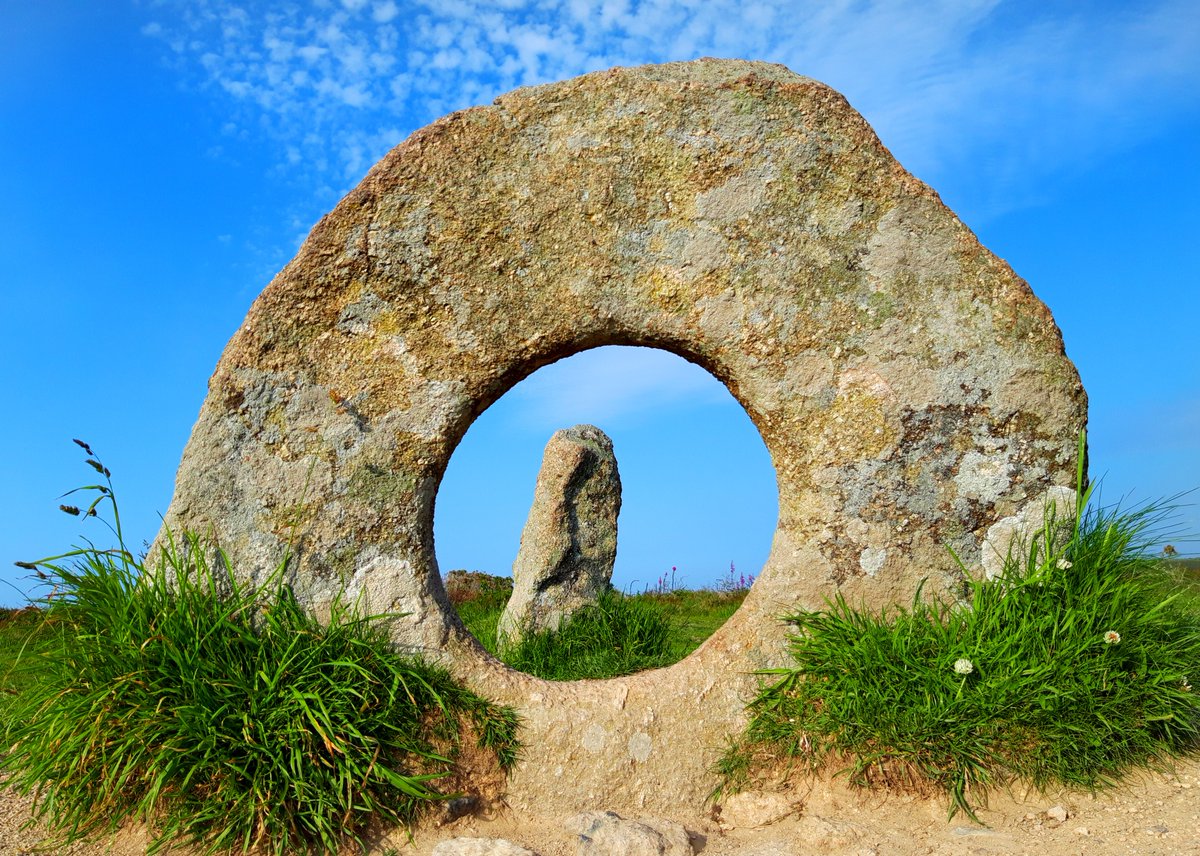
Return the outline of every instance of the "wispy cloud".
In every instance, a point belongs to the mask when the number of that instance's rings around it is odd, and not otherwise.
[[[570,424],[591,423],[611,428],[659,417],[666,411],[676,412],[680,406],[695,407],[730,404],[732,397],[719,381],[702,368],[665,351],[639,347],[603,347],[580,353],[540,370],[513,388],[511,418],[519,427],[547,433]]]
[[[1035,201],[1046,178],[1084,170],[1102,158],[1158,134],[1166,123],[1200,109],[1200,20],[1193,3],[1170,0],[1156,4],[1092,5],[1084,9],[1042,9],[1026,4],[998,4],[977,21],[964,16],[949,30],[933,29],[925,63],[903,56],[890,81],[877,79],[870,63],[836,74],[842,88],[875,126],[903,164],[940,187],[950,176],[973,198],[979,213],[1016,208]]]
[[[312,172],[310,180],[341,194],[401,136],[453,109],[485,102],[514,87],[561,79],[601,68],[714,55],[772,60],[829,83],[849,96],[908,167],[937,183],[942,172],[975,164],[981,194],[995,196],[1033,193],[1042,174],[1108,153],[1150,133],[1165,113],[1200,107],[1200,19],[1193,0],[1056,6],[991,0],[861,0],[803,4],[788,0],[715,0],[695,5],[666,0],[570,0],[560,3],[519,0],[424,0],[318,0],[305,4],[245,4],[229,0],[199,0],[160,8],[144,32],[166,45],[182,71],[240,109],[240,121],[277,141],[284,169]]]
[[[158,3],[142,32],[164,46],[164,54],[188,85],[208,93],[224,120],[216,152],[238,145],[273,149],[276,172],[296,194],[280,204],[282,229],[265,239],[260,283],[293,254],[309,228],[391,147],[417,128],[454,109],[488,102],[505,91],[614,66],[718,56],[769,60],[825,82],[847,95],[906,167],[938,188],[971,222],[1037,203],[1059,178],[1156,134],[1165,125],[1200,108],[1200,19],[1193,0],[1068,5],[992,0],[846,0],[801,4],[791,0],[709,0],[701,5],[667,0],[313,0],[307,3],[263,4],[233,0],[192,0],[183,4]],[[633,367],[617,356],[590,356],[593,378],[588,383],[541,381],[524,393],[530,417],[608,422],[695,392],[694,379],[710,379],[657,364]]]

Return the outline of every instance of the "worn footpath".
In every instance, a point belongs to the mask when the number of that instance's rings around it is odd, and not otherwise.
[[[731,828],[718,810],[703,818],[673,818],[687,830],[691,852],[708,856],[915,856],[921,854],[1030,854],[1044,856],[1137,854],[1141,856],[1200,854],[1200,760],[1179,763],[1172,773],[1146,773],[1098,795],[1069,792],[1051,795],[996,793],[980,816],[987,826],[979,826],[960,816],[948,821],[944,801],[912,796],[851,791],[837,782],[815,782],[786,795],[793,813],[758,828]],[[416,832],[411,841],[402,830],[379,838],[368,853],[422,856],[462,853],[520,853],[519,847],[542,856],[579,856],[606,851],[590,848],[572,828],[572,818],[499,811],[493,818],[466,817],[441,826],[430,824]],[[44,828],[21,828],[29,818],[30,801],[8,790],[0,791],[0,856],[30,856],[36,853],[60,853],[66,856],[133,856],[144,853],[150,837],[142,827],[129,828],[96,842],[60,847],[44,840]],[[742,807],[736,822],[748,824],[771,819],[780,801],[764,800],[765,806]],[[451,848],[447,843],[460,838],[504,839],[514,848],[473,849]],[[660,852],[674,855],[676,848]],[[175,851],[190,856],[191,850]]]

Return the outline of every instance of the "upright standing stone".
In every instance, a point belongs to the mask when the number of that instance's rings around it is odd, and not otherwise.
[[[533,631],[557,628],[563,620],[598,597],[610,585],[617,544],[617,520],[621,503],[621,485],[611,439],[601,430],[590,424],[556,431],[546,446],[533,500],[513,570],[514,591],[499,622],[498,634],[512,642]]]

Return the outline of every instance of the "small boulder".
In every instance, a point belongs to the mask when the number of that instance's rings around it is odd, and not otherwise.
[[[522,534],[520,547],[513,569],[513,594],[498,624],[498,635],[510,643],[518,641],[527,633],[558,628],[562,621],[583,607],[596,601],[610,585],[617,544],[617,520],[621,503],[621,485],[611,439],[596,426],[581,425],[555,432],[547,444],[536,484],[533,503]]]
[[[442,805],[441,815],[437,822],[438,827],[451,823],[460,818],[474,813],[479,810],[481,803],[479,797],[471,795],[466,795],[446,800]]]
[[[1070,816],[1068,810],[1061,805],[1056,805],[1049,808],[1044,812],[1048,822],[1054,826],[1062,825]]]
[[[624,856],[694,856],[695,852],[687,831],[681,824],[655,818],[625,819],[616,813],[593,811],[576,815],[567,820],[566,829],[578,835],[577,856],[611,856],[618,853]]]

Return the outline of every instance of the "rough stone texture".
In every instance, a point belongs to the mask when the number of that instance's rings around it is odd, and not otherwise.
[[[593,811],[579,814],[569,819],[566,825],[568,831],[578,835],[577,856],[611,856],[616,853],[625,856],[693,856],[694,849],[687,831],[682,825],[671,821],[651,818],[627,819],[612,811]]]
[[[1068,810],[1061,805],[1056,805],[1046,810],[1045,814],[1048,819],[1056,824],[1060,825],[1068,819],[1069,815]]]
[[[725,736],[741,728],[756,669],[783,663],[786,629],[775,616],[820,605],[838,591],[857,604],[907,602],[924,577],[928,593],[960,595],[963,579],[946,546],[981,574],[981,543],[990,526],[1057,485],[1071,485],[1087,399],[1049,311],[1005,263],[987,251],[931,190],[898,165],[862,118],[830,88],[773,64],[704,60],[603,72],[510,93],[490,105],[454,113],[417,132],[389,153],[312,232],[296,256],[262,292],[221,357],[180,467],[166,525],[218,533],[236,574],[251,580],[267,576],[293,538],[292,582],[297,596],[319,609],[342,587],[374,609],[406,613],[391,626],[397,644],[438,654],[475,689],[521,710],[525,749],[509,783],[513,808],[563,813],[603,806],[636,813],[702,812]],[[710,370],[744,406],[773,458],[779,489],[779,522],[769,557],[741,609],[690,657],[670,668],[613,680],[555,684],[511,671],[484,653],[448,607],[433,549],[433,503],[450,455],[474,418],[527,374],[562,357],[607,343],[663,347]]]
[[[854,822],[814,815],[809,815],[801,819],[798,825],[798,838],[811,848],[811,852],[817,853],[843,851],[859,843],[864,836],[864,829]]]
[[[778,822],[796,812],[798,807],[788,795],[768,792],[744,791],[729,796],[720,803],[719,822],[723,829],[745,829],[758,828]]]
[[[434,846],[431,856],[538,856],[535,852],[513,843],[505,839],[493,838],[461,837],[441,842]]]
[[[595,602],[610,585],[617,548],[617,521],[621,504],[621,483],[610,437],[593,425],[579,425],[555,432],[546,446],[536,482],[533,502],[521,538],[519,551],[513,566],[513,593],[498,623],[498,635],[514,643],[528,633],[558,628],[560,623],[582,607]]]
[[[1043,539],[1039,538],[1047,523],[1052,523],[1056,529],[1073,523],[1076,511],[1077,494],[1074,489],[1062,486],[1051,487],[1042,497],[1023,505],[1018,513],[1001,519],[988,528],[981,553],[981,563],[987,579],[993,579],[1002,574],[1009,555],[1019,559],[1037,542],[1040,559],[1044,551]]]

